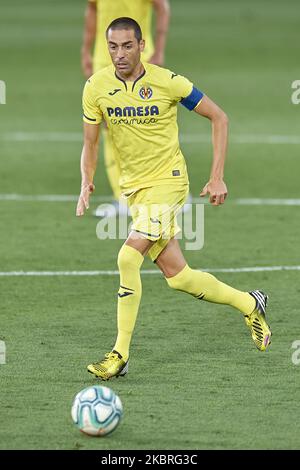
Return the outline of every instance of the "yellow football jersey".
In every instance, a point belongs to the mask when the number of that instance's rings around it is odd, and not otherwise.
[[[203,97],[203,93],[196,89],[189,80],[166,69],[155,65],[143,63],[144,71],[134,82],[126,82],[117,76],[113,65],[95,73],[86,83],[83,94],[83,120],[90,124],[99,124],[104,118],[110,131],[119,159],[121,176],[119,183],[123,194],[142,188],[163,184],[188,184],[188,179],[185,161],[179,146],[177,119],[177,105],[179,101],[190,110],[194,109]]]
[[[142,60],[148,61],[154,52],[153,42],[151,32],[152,6],[152,0],[88,0],[97,4],[97,30],[96,37],[93,60],[93,70],[95,72],[109,65],[111,61],[108,50],[105,33],[107,28],[112,21],[119,17],[130,17],[137,21],[141,28],[143,37],[145,41],[145,49],[142,55]]]

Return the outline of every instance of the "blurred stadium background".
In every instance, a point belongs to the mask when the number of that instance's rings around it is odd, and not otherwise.
[[[110,349],[115,336],[117,276],[10,276],[13,271],[69,271],[116,270],[116,254],[123,240],[99,241],[95,233],[97,220],[90,213],[98,204],[95,197],[89,214],[81,220],[75,218],[75,206],[80,184],[79,161],[81,149],[81,94],[84,81],[79,67],[85,0],[65,0],[13,2],[2,0],[0,10],[0,79],[6,82],[6,105],[0,105],[0,253],[1,339],[7,343],[7,365],[0,365],[1,449],[234,449],[275,448],[294,449],[300,447],[299,388],[297,384],[300,368],[292,362],[292,343],[300,338],[299,317],[299,203],[300,199],[299,120],[300,107],[291,103],[292,82],[300,78],[298,54],[300,5],[298,0],[171,0],[172,15],[168,41],[166,67],[186,76],[224,108],[230,119],[230,143],[225,180],[229,189],[229,198],[224,207],[205,207],[205,245],[203,250],[186,252],[191,267],[213,269],[286,266],[294,269],[217,273],[219,278],[241,289],[263,289],[270,294],[269,320],[273,330],[273,342],[269,351],[263,354],[255,350],[242,318],[230,308],[197,302],[186,295],[169,291],[161,275],[143,275],[143,297],[132,347],[130,370],[127,378],[108,383],[124,401],[124,419],[117,431],[107,438],[100,440],[81,435],[71,422],[70,409],[74,394],[95,381],[86,372],[86,365]],[[182,147],[189,167],[192,194],[196,198],[208,178],[211,158],[210,123],[181,108],[179,114]],[[111,194],[100,157],[96,181],[97,198]],[[146,259],[143,269],[154,269]],[[59,196],[72,196],[69,201]]]

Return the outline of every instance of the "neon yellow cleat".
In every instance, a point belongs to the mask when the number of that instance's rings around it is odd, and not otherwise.
[[[102,361],[88,365],[87,368],[88,372],[92,373],[98,378],[105,381],[110,379],[113,377],[124,376],[128,371],[128,362],[129,361],[125,362],[122,357],[117,351],[114,350],[104,355],[105,357]]]
[[[270,328],[266,322],[265,315],[266,308],[268,299],[268,296],[261,291],[256,290],[248,293],[254,298],[256,302],[256,306],[253,312],[249,315],[244,316],[246,324],[250,329],[252,338],[257,348],[261,351],[265,351],[271,343],[270,339],[272,334]]]

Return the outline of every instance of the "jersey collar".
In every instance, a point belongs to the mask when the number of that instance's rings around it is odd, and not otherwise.
[[[135,85],[146,73],[146,69],[144,65],[145,64],[142,64],[144,68],[143,72],[136,78],[134,82],[128,82],[128,83],[132,83],[132,87],[131,91],[133,92]],[[117,75],[116,69],[115,71],[115,77],[123,83],[127,92],[127,89],[128,91],[127,82]]]

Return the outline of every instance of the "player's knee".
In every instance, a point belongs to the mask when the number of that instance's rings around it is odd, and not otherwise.
[[[168,284],[172,289],[179,290],[187,292],[189,291],[190,279],[190,275],[192,274],[192,270],[187,264],[184,269],[176,275],[175,276],[166,278],[166,280]]]
[[[117,261],[119,270],[122,271],[127,270],[130,266],[130,269],[135,269],[133,268],[139,269],[144,259],[142,255],[139,251],[134,248],[133,248],[128,245],[124,244],[121,248],[119,252]]]

